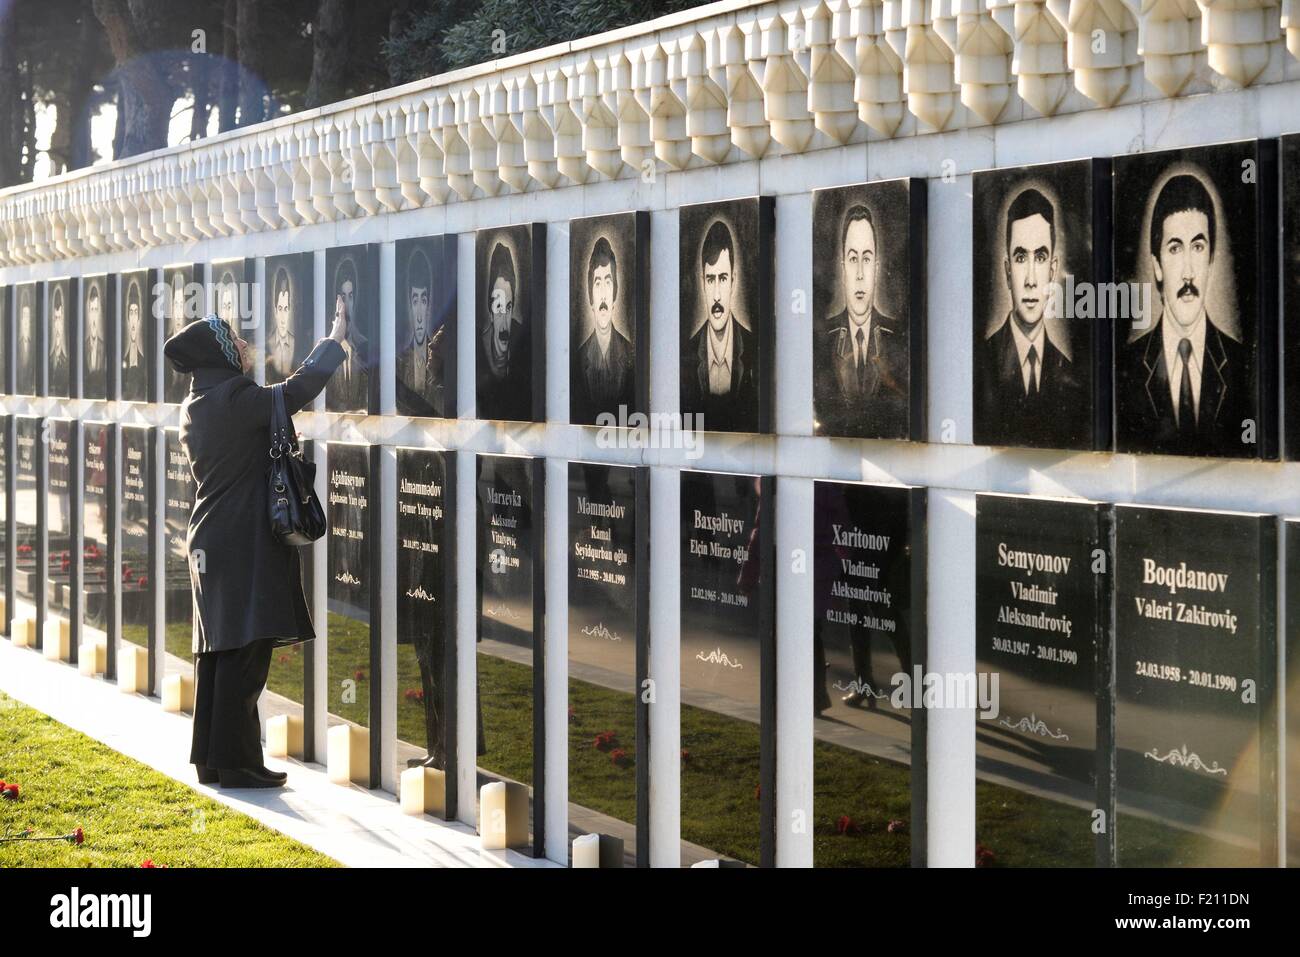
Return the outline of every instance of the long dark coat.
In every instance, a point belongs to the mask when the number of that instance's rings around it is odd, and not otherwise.
[[[195,654],[236,649],[261,638],[272,638],[277,647],[316,637],[303,590],[298,549],[277,541],[269,524],[266,480],[273,392],[231,368],[198,368],[181,409],[180,440],[190,462],[196,486],[187,539],[195,614],[192,649]],[[323,338],[283,385],[286,408],[291,416],[319,394],[346,355],[336,341]]]

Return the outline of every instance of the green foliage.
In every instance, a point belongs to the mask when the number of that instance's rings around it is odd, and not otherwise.
[[[414,15],[405,29],[392,35],[382,46],[393,76],[403,82],[584,37],[701,5],[706,0],[451,0]]]

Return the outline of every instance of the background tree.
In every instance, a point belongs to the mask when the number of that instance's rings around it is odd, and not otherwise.
[[[52,174],[207,136],[211,124],[223,131],[481,62],[644,20],[704,2],[700,0],[366,0],[0,0],[0,187],[31,180],[40,156],[36,134],[37,106],[54,109],[56,120],[46,154]],[[108,104],[116,108],[117,128],[111,145],[91,141],[91,119]]]

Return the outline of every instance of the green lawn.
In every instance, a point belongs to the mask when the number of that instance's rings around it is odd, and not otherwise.
[[[0,779],[21,786],[18,801],[0,800],[0,832],[16,833],[28,828],[41,835],[63,835],[81,826],[86,840],[81,847],[62,841],[0,845],[0,867],[31,866],[70,867],[137,867],[148,858],[157,866],[188,867],[334,867],[337,862],[8,697],[0,693]]]

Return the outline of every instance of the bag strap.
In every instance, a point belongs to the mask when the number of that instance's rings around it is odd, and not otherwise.
[[[296,453],[298,449],[296,435],[292,427],[292,421],[287,411],[283,395],[283,383],[277,383],[271,387],[272,393],[272,411],[270,457],[275,458],[284,453]]]

